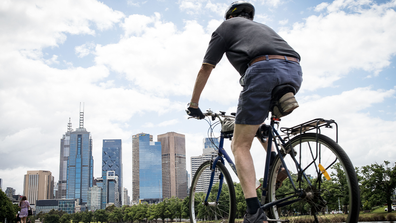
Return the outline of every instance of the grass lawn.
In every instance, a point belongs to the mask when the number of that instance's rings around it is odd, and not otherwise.
[[[365,213],[364,211],[360,212],[359,218],[359,222],[382,221],[396,221],[396,211],[394,211],[390,213],[384,211],[385,207],[386,206],[382,207],[378,207],[371,211],[372,212]],[[346,218],[346,214],[329,214],[325,215],[321,215],[319,216],[320,220],[320,222],[345,222]],[[291,217],[287,218],[290,222],[295,223],[301,223],[306,222],[306,219],[302,216],[297,216],[295,217]],[[243,222],[243,219],[236,219],[235,221],[239,223]]]

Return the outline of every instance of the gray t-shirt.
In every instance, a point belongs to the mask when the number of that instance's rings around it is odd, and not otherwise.
[[[241,75],[244,75],[249,63],[254,59],[260,56],[269,55],[279,55],[295,57],[295,58],[300,59],[300,55],[289,46],[287,42],[280,37],[276,32],[266,25],[241,17],[237,17],[226,20],[222,23],[213,34],[203,61],[204,64],[209,64],[216,66],[221,59],[224,53],[226,53],[228,60]]]

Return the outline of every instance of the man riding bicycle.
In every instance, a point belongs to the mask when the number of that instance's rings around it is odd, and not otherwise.
[[[200,96],[213,69],[225,53],[228,59],[241,76],[240,82],[243,88],[239,98],[231,147],[234,156],[237,171],[247,204],[247,210],[243,222],[267,222],[265,214],[260,208],[260,203],[257,197],[255,184],[256,180],[254,165],[250,151],[252,142],[260,125],[264,122],[269,113],[272,90],[278,85],[289,84],[295,88],[295,93],[299,90],[302,80],[302,71],[299,63],[300,55],[270,27],[253,21],[255,9],[251,3],[243,1],[237,1],[232,3],[226,11],[225,20],[213,33],[201,67],[197,76],[191,100],[187,112],[190,116],[202,119],[205,117],[199,108],[198,104]],[[283,113],[289,113],[298,106],[293,93],[284,98],[280,99],[280,106]]]

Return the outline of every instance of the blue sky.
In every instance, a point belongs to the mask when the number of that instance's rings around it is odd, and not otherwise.
[[[202,153],[202,142],[208,127],[205,121],[188,120],[184,110],[190,99],[194,81],[212,33],[223,20],[224,11],[231,2],[216,0],[139,1],[135,0],[103,1],[5,0],[0,3],[0,104],[0,177],[3,181],[3,191],[7,187],[14,187],[19,195],[23,193],[23,176],[29,170],[50,170],[58,181],[60,140],[67,129],[67,124],[70,116],[75,129],[78,125],[80,102],[84,102],[85,128],[92,133],[95,165],[95,177],[100,177],[102,139],[123,139],[124,184],[131,196],[132,154],[132,135],[143,132],[156,136],[171,131],[186,134],[187,168],[190,172],[189,157]],[[301,55],[304,81],[297,98],[301,107],[282,120],[281,126],[291,126],[318,117],[337,120],[340,128],[340,143],[357,166],[396,160],[394,135],[396,127],[396,77],[395,73],[396,33],[396,1],[344,0],[322,1],[257,0],[252,2],[256,8],[255,21],[271,26]],[[224,57],[212,74],[201,98],[200,105],[202,110],[209,108],[215,111],[235,111],[240,90],[238,74]],[[252,150],[258,177],[262,176],[264,152],[255,142]]]

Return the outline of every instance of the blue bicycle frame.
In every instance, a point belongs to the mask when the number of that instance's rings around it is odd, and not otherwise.
[[[284,141],[274,126],[275,126],[275,121],[273,118],[269,127],[267,155],[262,188],[262,204],[262,208],[266,209],[275,205],[281,206],[285,206],[302,199],[297,199],[282,203],[283,202],[290,199],[294,197],[299,197],[299,194],[293,195],[277,201],[265,204],[265,199],[267,194],[268,188],[268,180],[269,170],[271,163],[271,153],[273,137],[278,138],[283,145],[286,145]],[[216,164],[219,161],[225,165],[225,160],[227,161],[236,175],[237,173],[235,165],[223,147],[225,138],[232,138],[232,134],[222,132],[220,138],[219,146],[218,151],[218,155],[213,161],[211,169],[212,171],[209,185],[205,201],[207,203],[212,187],[214,179]],[[275,141],[275,147],[278,154],[284,167],[287,168],[287,166],[280,151],[279,144]],[[221,173],[219,183],[219,188],[216,200],[217,203],[220,197],[220,193],[222,188],[224,175]],[[296,187],[293,181],[289,172],[287,172],[288,177],[294,189],[297,191]],[[301,170],[301,167],[293,155],[292,157],[298,170]],[[307,180],[308,184],[311,185],[311,183],[305,173],[303,173],[303,177]]]

